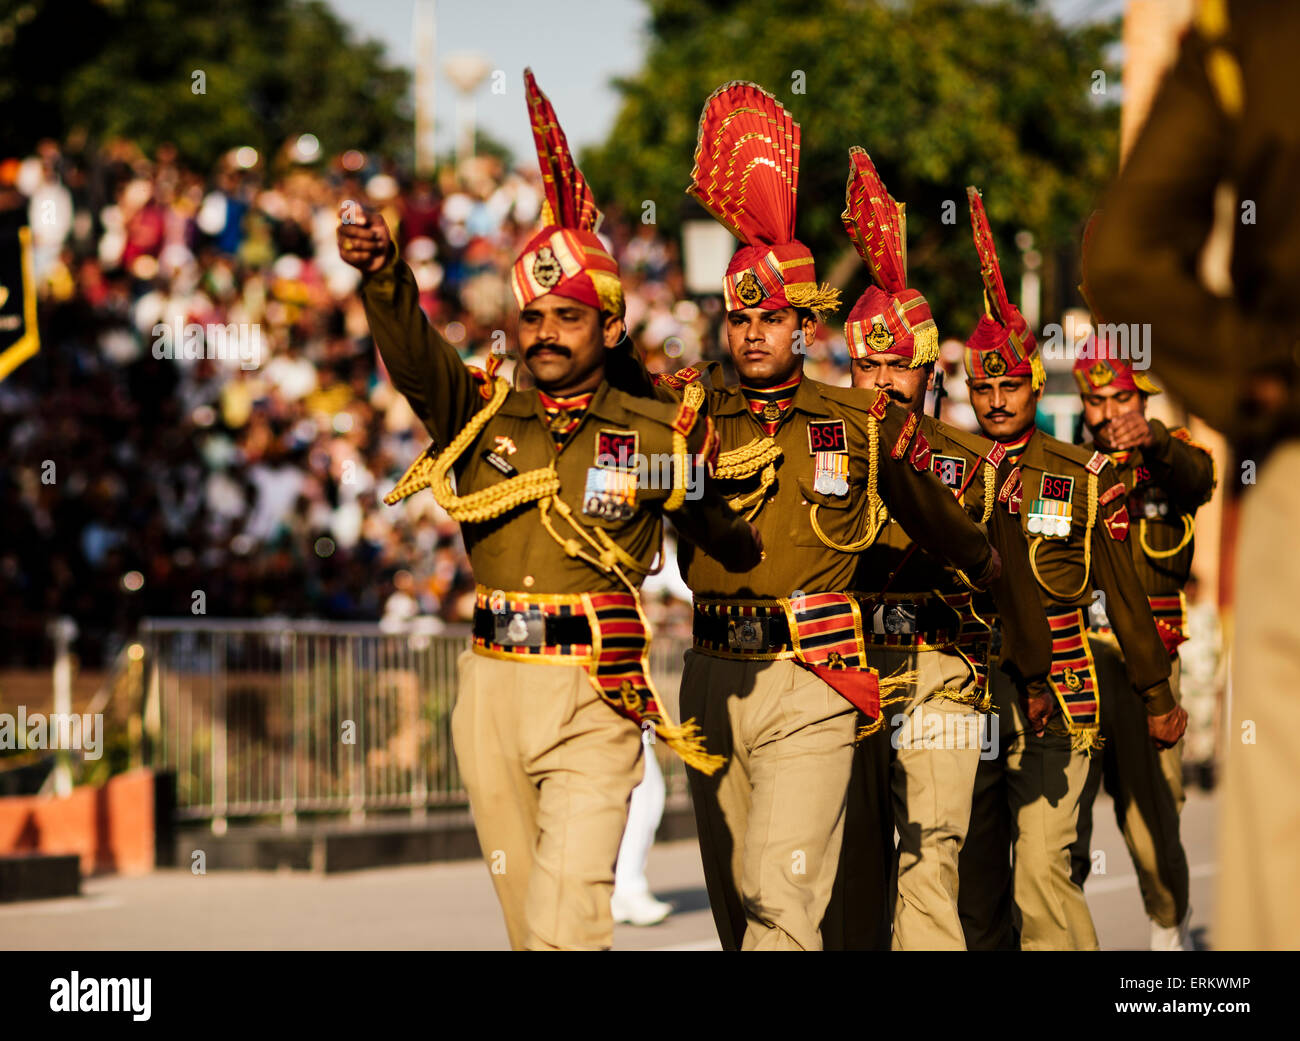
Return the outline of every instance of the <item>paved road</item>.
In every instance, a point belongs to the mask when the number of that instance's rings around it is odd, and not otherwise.
[[[287,872],[219,872],[197,877],[184,870],[164,870],[142,878],[102,878],[85,881],[81,898],[0,906],[0,949],[501,949],[508,945],[487,871],[480,862],[470,862],[371,870],[329,877]],[[653,849],[647,874],[656,893],[679,908],[664,924],[649,928],[617,927],[614,946],[619,949],[697,950],[719,949],[704,890],[697,846],[693,841],[661,844]],[[1103,795],[1095,809],[1094,849],[1105,853],[1105,874],[1094,874],[1085,887],[1103,948],[1145,949],[1149,934],[1131,865],[1117,829],[1110,803]],[[1213,873],[1213,798],[1193,789],[1184,812],[1183,835],[1190,863],[1194,934],[1202,946],[1208,945]]]

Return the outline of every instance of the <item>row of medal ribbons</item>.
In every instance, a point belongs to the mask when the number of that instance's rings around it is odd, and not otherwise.
[[[1030,505],[1026,527],[1030,534],[1052,537],[1064,537],[1069,535],[1071,527],[1072,510],[1071,503],[1048,499],[1034,499]]]
[[[847,495],[849,488],[848,482],[849,474],[849,456],[843,452],[817,452],[815,458],[814,490],[819,494],[839,496]]]

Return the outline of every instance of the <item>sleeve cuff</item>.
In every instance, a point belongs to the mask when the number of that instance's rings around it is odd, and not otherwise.
[[[1142,693],[1148,716],[1160,716],[1172,711],[1177,705],[1168,682],[1163,680],[1160,684]]]
[[[1162,461],[1167,461],[1170,454],[1170,449],[1173,439],[1167,427],[1158,419],[1153,419],[1148,423],[1152,438],[1152,442],[1146,452]]]
[[[397,278],[397,267],[398,259],[397,252],[394,247],[388,260],[378,271],[372,274],[364,274],[360,288],[363,295],[378,299],[391,300],[394,296]]]

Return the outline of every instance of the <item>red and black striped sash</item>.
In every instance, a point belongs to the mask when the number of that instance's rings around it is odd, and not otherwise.
[[[1094,747],[1099,743],[1099,725],[1098,684],[1094,662],[1086,638],[1087,627],[1084,610],[1075,608],[1052,606],[1046,608],[1052,639],[1052,670],[1050,676],[1051,685],[1067,717],[1069,729],[1076,747],[1083,749]]]
[[[1187,640],[1187,616],[1185,594],[1181,591],[1175,594],[1167,596],[1149,596],[1148,600],[1155,620],[1157,629],[1170,656],[1176,656],[1179,645]]]

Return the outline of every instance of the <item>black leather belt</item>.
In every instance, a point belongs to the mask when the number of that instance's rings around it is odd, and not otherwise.
[[[775,613],[746,618],[707,614],[697,611],[693,615],[693,637],[695,641],[740,651],[750,651],[756,653],[773,653],[791,649],[792,645],[787,618],[783,614]]]
[[[475,638],[503,646],[555,646],[579,644],[588,646],[593,642],[590,624],[585,615],[556,616],[548,615],[544,617],[544,638],[540,641],[503,641],[498,639],[496,620],[498,616],[488,609],[476,607],[473,624],[473,634]]]
[[[905,601],[875,601],[868,595],[859,598],[865,638],[888,636],[933,636],[943,633],[955,633],[959,623],[956,611],[941,602],[933,600]]]

